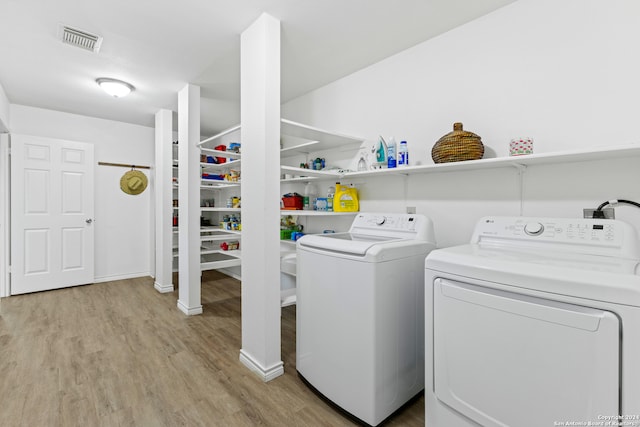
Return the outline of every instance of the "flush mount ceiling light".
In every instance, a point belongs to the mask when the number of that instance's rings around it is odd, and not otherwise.
[[[95,80],[99,86],[107,93],[112,96],[119,98],[127,95],[135,89],[132,85],[126,82],[115,79],[109,78],[99,78]]]

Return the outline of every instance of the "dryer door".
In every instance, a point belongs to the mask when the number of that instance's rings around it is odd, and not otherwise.
[[[619,366],[620,326],[618,317],[610,312],[467,284],[440,278],[434,282],[434,349],[435,393],[440,400],[483,426],[537,427],[559,425],[568,421],[581,422],[598,422],[598,416],[619,414]]]

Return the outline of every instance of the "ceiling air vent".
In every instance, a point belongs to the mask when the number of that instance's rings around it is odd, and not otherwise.
[[[59,27],[59,36],[64,43],[68,44],[88,50],[97,53],[101,45],[103,38],[100,36],[89,33],[88,32],[60,24]]]

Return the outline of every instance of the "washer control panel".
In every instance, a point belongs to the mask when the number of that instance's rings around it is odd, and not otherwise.
[[[433,225],[431,220],[423,215],[418,214],[370,213],[360,213],[356,215],[349,232],[353,234],[377,236],[392,238],[427,240],[434,240],[433,231]]]
[[[474,231],[471,243],[488,242],[510,244],[517,244],[521,247],[531,244],[538,248],[543,244],[548,244],[550,249],[563,245],[569,245],[575,251],[577,246],[581,246],[583,252],[598,254],[609,252],[616,255],[634,258],[640,258],[640,241],[637,230],[629,224],[618,220],[604,219],[541,218],[513,217],[485,217],[478,222]]]
[[[526,234],[534,236],[542,234],[544,230],[544,226],[542,223],[538,222],[531,222],[524,225],[524,230]]]

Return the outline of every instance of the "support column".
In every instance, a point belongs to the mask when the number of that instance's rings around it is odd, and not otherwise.
[[[280,351],[280,278],[279,274],[280,166],[280,21],[267,14],[262,14],[241,36],[241,109],[242,143],[242,346],[239,357],[242,363],[266,381],[284,374]]]
[[[166,293],[174,291],[172,268],[173,260],[172,247],[173,243],[172,220],[173,212],[172,201],[173,181],[172,183],[173,149],[172,141],[173,137],[173,114],[171,110],[159,110],[155,116],[155,173],[154,177],[155,193],[155,279],[154,286],[156,290],[162,293]]]
[[[200,240],[200,151],[197,145],[200,139],[200,87],[189,84],[179,92],[178,159],[179,209],[179,298],[177,304],[178,308],[187,315],[202,314],[201,295]]]
[[[0,133],[0,299],[1,298],[10,296],[9,269],[9,252],[10,244],[9,237],[10,224],[9,220],[10,204],[9,164],[10,166],[9,151],[9,133]],[[2,122],[0,119],[0,132],[2,131]],[[0,86],[0,96],[2,89]]]

